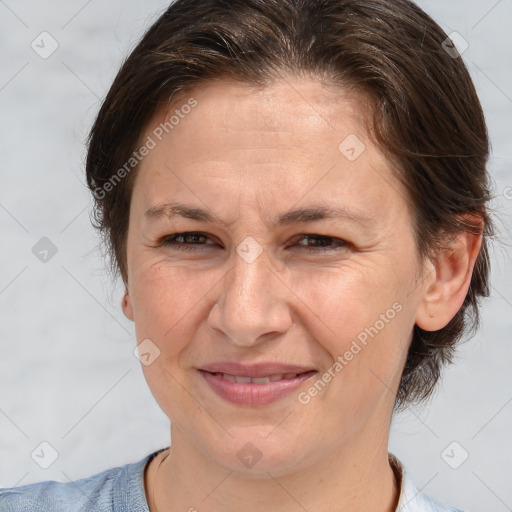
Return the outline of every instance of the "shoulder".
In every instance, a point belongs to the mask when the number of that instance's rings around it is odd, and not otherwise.
[[[389,458],[391,464],[401,484],[401,486],[398,506],[395,512],[465,512],[461,510],[442,503],[431,497],[418,491],[406,469],[396,456],[390,453]]]
[[[147,461],[156,454],[150,454],[138,462],[120,467],[112,468],[83,479],[67,482],[46,481],[12,488],[0,488],[0,498],[2,512],[127,512],[148,512],[147,503],[145,496],[143,474]]]
[[[56,511],[78,512],[87,508],[101,512],[113,511],[111,507],[113,488],[113,483],[122,468],[113,468],[98,474],[82,479],[70,482],[45,481],[17,487],[0,489],[0,499],[2,503],[2,512],[37,512]]]

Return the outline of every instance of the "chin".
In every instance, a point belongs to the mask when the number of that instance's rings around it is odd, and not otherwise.
[[[248,428],[250,429],[237,428],[235,432],[231,431],[232,436],[226,435],[221,442],[217,439],[206,449],[211,460],[228,470],[246,477],[268,479],[269,473],[276,477],[296,471],[308,458],[304,445],[304,436],[297,435],[297,439],[285,439],[274,432],[269,435],[273,428]]]

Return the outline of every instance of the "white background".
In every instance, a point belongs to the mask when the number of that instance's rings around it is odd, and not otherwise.
[[[111,282],[97,245],[99,241],[89,221],[92,202],[84,183],[84,141],[97,110],[121,63],[143,33],[168,4],[162,1],[95,0],[58,2],[0,0],[0,179],[0,488],[47,480],[70,481],[137,460],[169,443],[169,423],[150,394],[133,351],[135,344],[133,324],[124,318],[120,308],[121,287]],[[501,217],[501,238],[493,251],[492,296],[484,302],[482,327],[478,334],[460,347],[457,364],[445,370],[443,382],[432,405],[411,411],[394,419],[390,448],[408,467],[417,486],[426,493],[465,510],[503,512],[512,510],[512,380],[509,373],[512,360],[512,276],[510,255],[512,199],[505,198],[504,191],[512,185],[511,168],[512,68],[510,63],[512,0],[425,0],[419,3],[449,33],[457,31],[470,43],[463,56],[475,82],[486,115],[494,152],[488,165],[494,180],[495,208]],[[58,450],[59,458],[45,471],[32,460],[31,452],[44,440]],[[30,44],[42,31],[48,31],[60,46],[48,59],[40,58]],[[455,440],[470,456],[457,470],[449,467],[440,454]],[[35,257],[31,248],[44,236],[56,245],[58,253],[45,264]],[[459,458],[463,450],[457,445],[452,455]]]

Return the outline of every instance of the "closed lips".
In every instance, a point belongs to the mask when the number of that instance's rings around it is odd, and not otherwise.
[[[282,399],[291,394],[301,386],[303,382],[318,373],[317,370],[298,365],[275,363],[244,364],[232,362],[219,362],[209,364],[198,370],[206,383],[219,397],[233,404],[252,407],[267,405]]]
[[[232,375],[231,374],[216,372],[207,372],[214,374],[212,375],[220,376],[224,379],[231,382],[243,383],[266,384],[270,382],[276,382],[276,381],[293,379],[299,375],[303,375],[305,373],[314,373],[314,371],[307,371],[309,372],[297,373],[289,373],[268,375],[268,376],[255,377]]]

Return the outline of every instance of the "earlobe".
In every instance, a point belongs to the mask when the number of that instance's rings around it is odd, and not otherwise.
[[[134,317],[133,308],[131,301],[131,298],[129,294],[128,289],[125,289],[125,293],[121,301],[121,305],[124,315],[129,319],[133,321],[134,321]]]
[[[469,231],[463,231],[451,242],[448,248],[444,249],[432,263],[435,279],[426,280],[420,305],[417,312],[416,325],[425,331],[435,331],[441,329],[447,325],[461,308],[470,286],[474,266],[482,244],[482,233],[473,233]]]

